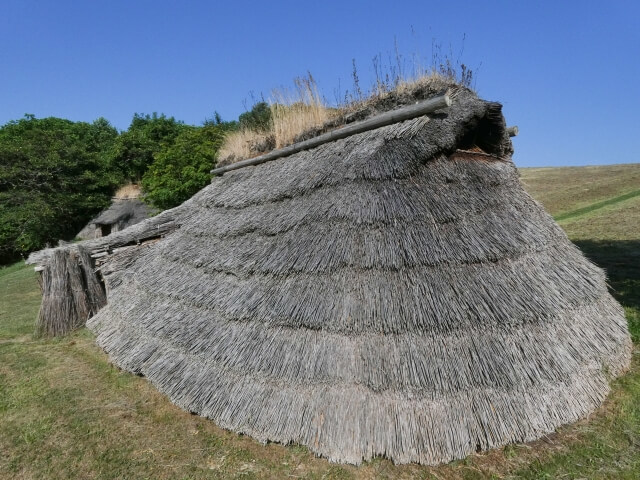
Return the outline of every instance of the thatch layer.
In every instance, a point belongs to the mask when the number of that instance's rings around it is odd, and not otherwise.
[[[622,309],[608,293],[603,272],[585,259],[548,215],[523,191],[509,157],[511,147],[498,106],[461,94],[448,111],[367,132],[257,166],[226,173],[162,220],[176,226],[164,239],[114,253],[102,268],[109,298],[108,305],[87,322],[115,364],[146,377],[180,407],[214,419],[219,425],[264,441],[297,442],[334,461],[357,463],[381,454],[398,462],[440,463],[511,442],[531,440],[592,412],[609,392],[608,380],[628,367],[631,344]],[[132,233],[120,232],[120,246],[153,229],[148,220]],[[482,145],[487,154],[457,151]],[[106,247],[95,242],[86,247],[94,252]]]

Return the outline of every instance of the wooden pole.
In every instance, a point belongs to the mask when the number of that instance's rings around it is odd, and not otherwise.
[[[510,137],[514,137],[518,135],[519,131],[518,126],[510,126],[512,127],[507,127],[507,129],[506,129],[509,136]]]
[[[383,113],[371,118],[318,136],[268,153],[260,156],[244,160],[211,170],[211,174],[220,175],[230,171],[249,166],[253,166],[284,157],[319,146],[323,144],[350,136],[359,133],[418,117],[450,106],[452,102],[449,96],[445,94],[416,104]]]

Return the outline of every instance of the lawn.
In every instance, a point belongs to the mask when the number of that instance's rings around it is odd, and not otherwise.
[[[640,479],[640,205],[640,165],[523,170],[522,178],[531,194],[543,203],[585,253],[608,272],[612,291],[625,308],[636,347],[630,372],[615,382],[609,400],[590,418],[563,428],[557,433],[532,444],[514,445],[439,467],[397,466],[382,458],[359,467],[333,464],[315,457],[301,446],[262,445],[252,439],[224,431],[209,421],[178,409],[145,380],[112,367],[104,353],[94,345],[92,336],[85,328],[65,338],[46,340],[32,338],[40,297],[35,272],[21,263],[0,270],[0,478],[33,479],[95,479],[314,478],[320,479],[383,478],[466,479],[514,478],[533,479]]]

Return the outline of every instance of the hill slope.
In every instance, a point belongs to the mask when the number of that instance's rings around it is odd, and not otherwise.
[[[521,180],[530,194],[544,205],[545,209],[555,217],[561,217],[606,201],[614,200],[627,195],[640,195],[640,164],[626,164],[622,165],[546,168],[520,168]]]

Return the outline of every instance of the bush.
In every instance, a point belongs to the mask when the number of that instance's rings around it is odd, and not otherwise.
[[[165,209],[174,207],[185,201],[209,183],[211,179],[210,170],[216,165],[216,154],[230,125],[222,123],[208,123],[201,127],[184,127],[171,146],[155,154],[153,162],[142,178],[142,185],[146,195],[145,199],[158,208]]]
[[[24,119],[10,122],[0,128],[0,263],[7,263],[58,240],[72,238],[91,217],[108,205],[114,189],[122,180],[121,174],[111,163],[107,151],[112,148],[118,132],[104,119],[99,119],[92,123],[77,122],[56,118],[37,119],[28,114]]]
[[[119,136],[110,153],[111,161],[121,172],[123,177],[130,181],[136,183],[141,179],[148,168],[154,162],[154,155],[171,146],[180,133],[189,127],[171,117],[167,117],[163,114],[154,113],[150,116],[136,113],[128,129]]]
[[[240,129],[257,131],[260,132],[266,132],[271,129],[272,114],[270,106],[265,102],[258,102],[253,106],[251,110],[240,115],[238,121]]]

